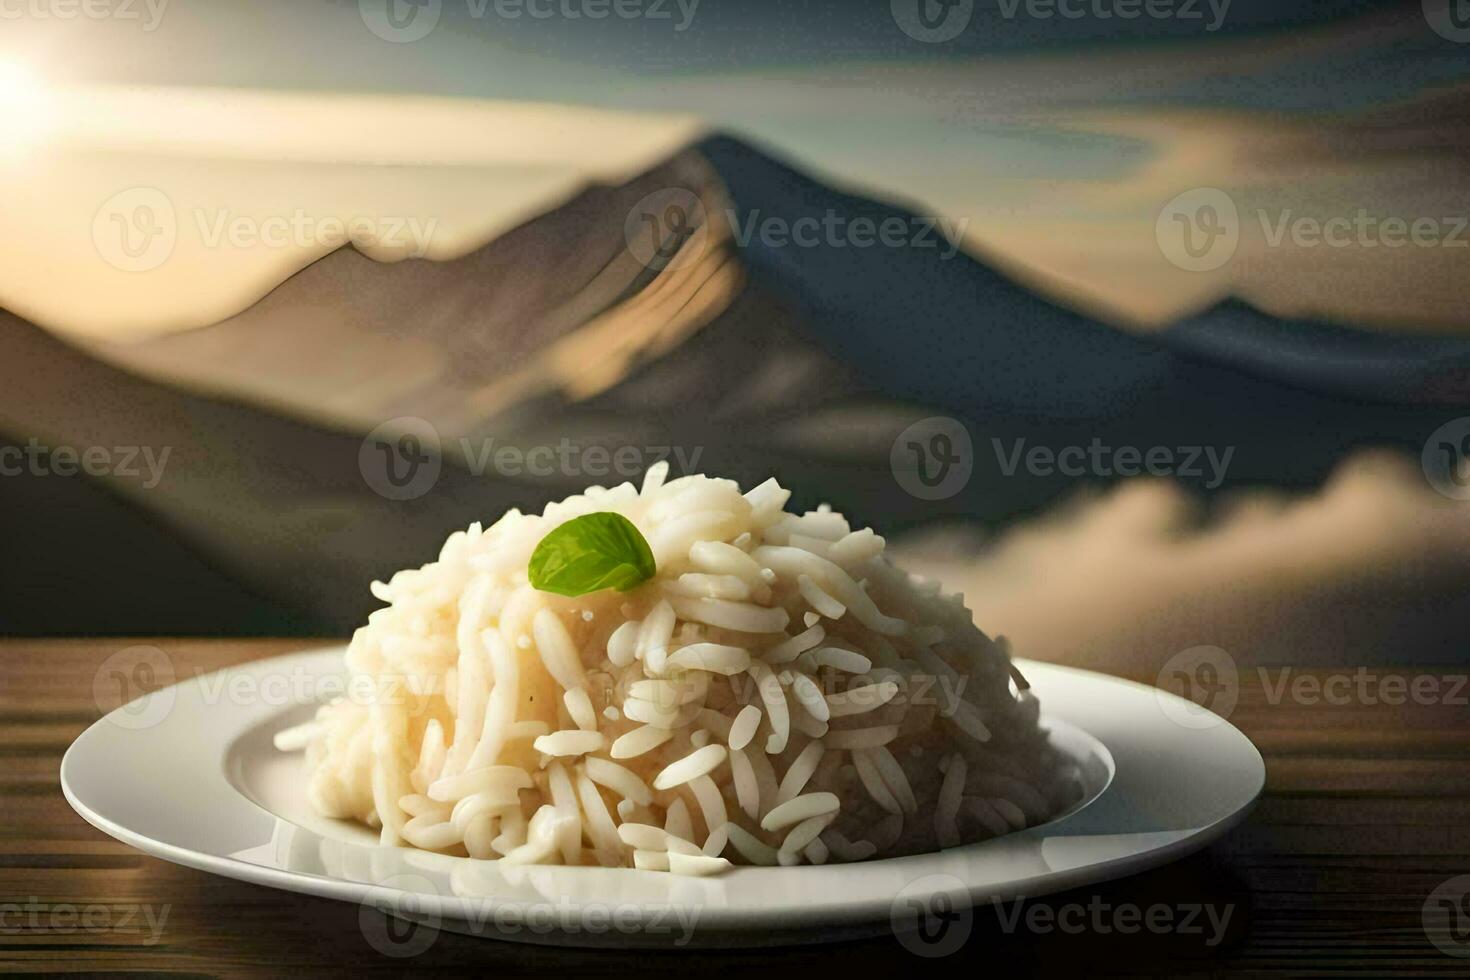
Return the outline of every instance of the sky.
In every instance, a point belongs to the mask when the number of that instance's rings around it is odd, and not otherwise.
[[[664,0],[381,0],[236,3],[210,0],[0,0],[0,58],[28,64],[49,85],[78,87],[74,101],[111,106],[120,86],[407,96],[560,104],[699,120],[707,130],[728,130],[838,185],[966,222],[971,243],[1037,277],[1038,285],[1122,324],[1158,324],[1233,291],[1285,315],[1314,314],[1433,326],[1458,318],[1461,304],[1438,270],[1458,254],[1303,252],[1303,264],[1249,259],[1213,273],[1183,275],[1159,260],[1153,218],[1174,195],[1201,185],[1224,188],[1244,206],[1272,210],[1302,201],[1330,216],[1364,204],[1396,214],[1440,213],[1442,197],[1462,195],[1453,122],[1470,65],[1470,41],[1411,4],[1149,0],[1158,16],[1122,17],[1144,0],[965,0],[952,9],[939,39],[913,26],[917,0],[856,3],[742,3]],[[385,104],[351,139],[351,153],[372,156],[373,145],[428,145],[396,124],[404,112]],[[577,180],[608,146],[590,137],[564,168]],[[466,112],[463,127],[498,127],[501,114]],[[510,201],[482,225],[523,218],[527,210]],[[1424,104],[1434,107],[1416,131],[1409,122]],[[504,134],[507,145],[534,140],[517,131]],[[535,206],[565,194],[561,184]]]
[[[0,5],[0,50],[30,61],[58,80],[400,92],[601,102],[637,98],[644,87],[666,90],[690,79],[799,70],[830,79],[861,81],[857,64],[965,64],[984,59],[1064,52],[1092,61],[1097,55],[1162,44],[1209,46],[1235,37],[1268,42],[1286,32],[1326,27],[1396,5],[1362,2],[1313,3],[1308,0],[1148,0],[1029,0],[960,0],[937,35],[912,26],[919,0],[759,3],[701,0],[320,0],[235,3],[216,0],[57,0],[5,0]],[[1416,64],[1405,84],[1465,60],[1428,30],[1419,38],[1387,44],[1343,66],[1331,87],[1303,87],[1293,94],[1202,74],[1182,97],[1347,102],[1395,83],[1385,68]],[[1295,78],[1306,82],[1314,68],[1310,63],[1299,65]],[[1157,15],[1126,16],[1139,7]]]

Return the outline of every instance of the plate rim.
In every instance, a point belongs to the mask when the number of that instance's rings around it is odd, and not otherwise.
[[[182,866],[272,888],[379,907],[394,889],[360,880],[256,863],[230,854],[183,846],[119,822],[98,811],[76,785],[78,760],[104,731],[134,734],[110,720],[142,698],[116,708],[91,724],[70,744],[60,764],[60,780],[66,801],[87,823],[140,851]],[[1090,883],[1099,883],[1167,864],[1216,841],[1245,820],[1265,789],[1266,768],[1258,748],[1228,720],[1214,715],[1210,730],[1232,736],[1255,785],[1232,809],[1170,841],[1125,854],[998,885],[962,880],[968,902],[1037,898]],[[775,905],[765,916],[715,908],[711,924],[700,923],[701,932],[723,934],[802,930],[821,925],[840,927],[886,924],[893,910],[893,896],[862,900],[844,899],[818,905]],[[946,874],[941,859],[966,856],[1000,841],[1022,842],[1093,807],[1119,789],[1116,775],[1093,801],[1068,816],[991,841],[968,844],[945,851],[826,866],[830,869],[906,868],[914,878]],[[225,771],[229,753],[242,736],[270,718],[300,708],[304,701],[255,712],[259,719],[242,709],[221,741],[222,753],[215,761],[214,774],[242,802],[281,823],[315,833],[272,812],[242,790]],[[1030,676],[1061,675],[1083,684],[1099,684],[1193,707],[1192,702],[1136,681],[1078,667],[1016,658],[1017,665]],[[178,696],[186,683],[298,660],[307,665],[333,657],[338,664],[345,644],[336,643],[286,652],[186,678],[141,697]],[[403,892],[414,897],[415,906],[453,923],[473,920],[466,896]],[[808,868],[735,868],[726,875],[799,874]],[[1057,717],[1101,742],[1120,766],[1116,744],[1059,713]],[[560,868],[561,872],[598,871],[637,875],[662,874],[628,869]],[[468,862],[472,859],[391,848],[381,850],[423,854],[448,862]],[[533,941],[560,941],[554,938],[513,937]]]

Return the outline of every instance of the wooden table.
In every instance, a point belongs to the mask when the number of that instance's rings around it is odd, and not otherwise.
[[[1333,671],[1291,671],[1281,691],[1281,668],[1242,670],[1239,702],[1230,717],[1260,747],[1268,766],[1267,791],[1249,820],[1211,849],[1174,865],[1107,885],[1026,902],[1019,926],[1007,927],[1015,907],[975,909],[968,943],[953,955],[922,960],[892,937],[833,945],[757,951],[612,952],[555,949],[442,934],[412,961],[384,957],[364,940],[357,906],[235,882],[149,858],[89,827],[64,801],[57,778],[60,759],[71,740],[100,715],[92,684],[99,664],[119,649],[144,641],[164,649],[182,677],[301,647],[302,640],[0,640],[0,971],[162,971],[206,975],[312,972],[368,973],[456,967],[515,974],[642,973],[649,965],[688,973],[780,967],[829,971],[837,964],[987,975],[1142,975],[1205,976],[1287,974],[1297,976],[1470,975],[1470,935],[1439,937],[1455,957],[1432,944],[1421,919],[1426,900],[1439,884],[1470,871],[1470,695],[1446,668],[1374,668],[1367,681],[1328,682],[1337,703],[1310,692]],[[1201,930],[1164,929],[1123,934],[1113,927],[1161,902],[1177,924],[1194,904],[1230,920],[1219,932],[1200,914]],[[1434,703],[1383,704],[1398,677],[1409,683],[1418,675],[1438,678]],[[1047,925],[1056,914],[1067,926]]]

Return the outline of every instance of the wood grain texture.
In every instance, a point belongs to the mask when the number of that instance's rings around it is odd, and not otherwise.
[[[705,973],[862,967],[998,975],[1235,976],[1464,976],[1470,973],[1470,941],[1450,956],[1432,944],[1421,921],[1425,899],[1445,879],[1470,872],[1470,710],[1460,696],[1422,704],[1307,704],[1270,695],[1255,672],[1245,672],[1232,720],[1256,741],[1268,764],[1268,791],[1248,821],[1209,850],[1162,869],[1098,887],[972,913],[967,945],[944,958],[921,959],[891,937],[827,946],[768,950],[627,952],[558,949],[439,934],[427,951],[408,961],[382,956],[363,937],[359,908],[228,880],[149,858],[89,827],[64,801],[57,778],[65,747],[116,697],[104,681],[100,707],[93,686],[100,665],[116,651],[143,641],[165,650],[180,678],[299,648],[300,640],[0,640],[0,972],[116,971],[192,975],[362,974],[455,969],[499,974],[630,975],[650,968]],[[1192,904],[1207,906],[1229,921],[1217,931],[1201,915],[1202,929],[1122,934],[1109,925],[1125,905],[1145,910],[1160,902],[1178,922]],[[1453,677],[1453,669],[1377,666],[1380,675]],[[1068,929],[1026,926],[1054,913],[1095,908],[1102,914],[1075,912]]]

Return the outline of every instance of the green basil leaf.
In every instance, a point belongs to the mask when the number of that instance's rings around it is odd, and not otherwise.
[[[630,521],[617,513],[599,512],[580,516],[564,523],[544,537],[533,552],[529,565],[530,583],[538,590],[574,597],[610,588],[626,592],[652,578],[656,571],[655,562],[647,541]]]

